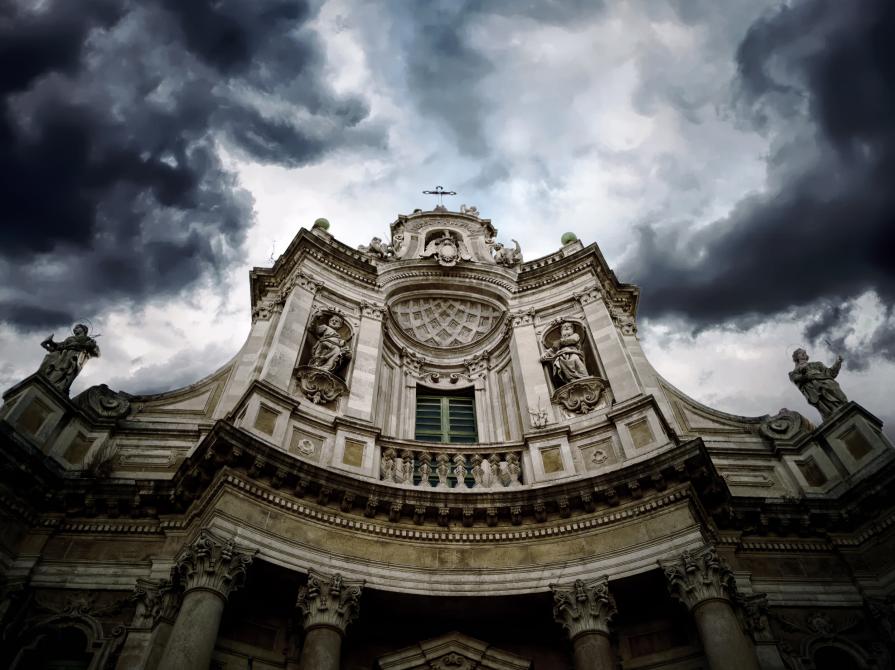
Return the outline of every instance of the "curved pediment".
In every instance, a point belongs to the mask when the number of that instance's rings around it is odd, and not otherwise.
[[[416,341],[431,347],[442,348],[462,347],[473,344],[485,338],[497,328],[503,315],[503,310],[488,301],[472,299],[466,294],[434,294],[428,293],[411,295],[400,299],[390,306],[390,310],[394,321],[404,333]]]

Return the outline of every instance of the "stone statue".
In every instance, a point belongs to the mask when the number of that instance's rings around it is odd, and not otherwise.
[[[37,373],[46,379],[61,392],[67,395],[72,384],[88,359],[100,356],[100,350],[95,340],[87,335],[88,327],[82,324],[76,324],[73,329],[73,335],[60,342],[55,342],[52,334],[40,344],[47,352]]]
[[[317,341],[313,346],[308,366],[325,372],[335,372],[350,355],[350,350],[346,341],[339,332],[343,325],[343,319],[337,315],[331,315],[325,323],[319,324],[316,328]]]
[[[472,205],[468,206],[464,204],[460,204],[460,213],[469,215],[470,216],[479,217],[479,211],[476,206]]]
[[[829,368],[819,361],[809,362],[809,356],[804,349],[799,348],[793,352],[792,358],[795,364],[794,369],[789,372],[789,378],[797,386],[808,402],[818,410],[824,419],[828,418],[837,409],[849,401],[836,380],[844,359],[838,355],[836,361]]]
[[[391,244],[382,242],[381,238],[374,236],[369,245],[359,245],[358,250],[369,255],[374,256],[383,260],[393,257],[395,254],[395,250]]]
[[[515,246],[514,250],[507,248],[501,243],[494,241],[491,245],[494,256],[495,264],[502,265],[508,267],[513,267],[522,264],[522,254],[520,245],[516,240],[512,240]]]
[[[583,351],[580,345],[580,336],[575,332],[573,324],[567,321],[562,323],[560,329],[560,337],[556,345],[551,347],[540,359],[544,362],[551,362],[553,375],[558,384],[563,385],[590,376],[585,364]]]

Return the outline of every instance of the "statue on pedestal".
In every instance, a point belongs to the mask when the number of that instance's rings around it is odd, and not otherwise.
[[[840,407],[849,401],[835,379],[838,375],[844,359],[839,355],[832,366],[828,367],[817,361],[809,361],[808,355],[804,349],[799,348],[794,351],[792,356],[795,366],[793,370],[789,372],[789,378],[799,389],[809,403],[816,408],[825,419],[831,415]]]
[[[590,376],[584,361],[584,354],[580,344],[581,338],[574,330],[572,322],[563,322],[560,329],[560,336],[556,344],[548,349],[541,359],[544,362],[551,362],[552,372],[558,384],[562,385]]]
[[[67,395],[72,384],[88,359],[94,357],[99,357],[100,351],[95,339],[88,336],[88,327],[82,324],[76,324],[73,329],[73,335],[60,342],[55,342],[52,334],[42,342],[41,346],[48,351],[37,373],[46,379],[61,392]]]

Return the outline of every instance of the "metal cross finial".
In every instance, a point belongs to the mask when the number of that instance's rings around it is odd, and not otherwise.
[[[458,194],[454,191],[445,191],[441,185],[437,185],[434,190],[424,190],[422,194],[430,194],[437,195],[439,199],[439,206],[443,206],[443,195],[452,196]]]

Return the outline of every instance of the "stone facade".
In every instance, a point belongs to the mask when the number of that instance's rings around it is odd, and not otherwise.
[[[161,668],[578,668],[890,668],[895,638],[894,452],[877,419],[840,391],[840,360],[828,368],[800,353],[790,377],[820,414],[816,425],[789,408],[760,417],[733,416],[696,403],[663,379],[646,360],[636,334],[638,287],[619,282],[595,245],[585,246],[572,235],[556,253],[525,262],[520,244],[499,242],[496,229],[473,207],[401,215],[391,226],[392,239],[349,249],[320,226],[301,231],[273,266],[251,271],[252,329],[244,346],[224,368],[186,388],[140,397],[99,385],[70,399],[70,382],[98,351],[85,329],[62,342],[44,341],[48,354],[41,369],[6,392],[0,414],[3,526],[0,536],[0,656],[6,667]]]

